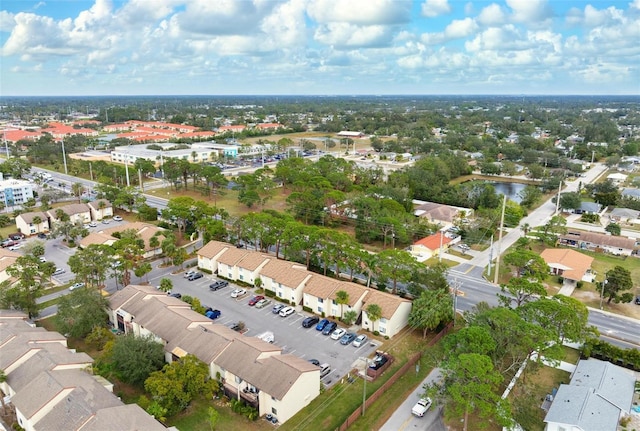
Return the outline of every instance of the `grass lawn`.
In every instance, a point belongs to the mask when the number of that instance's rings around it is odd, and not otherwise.
[[[459,262],[447,259],[444,256],[440,262],[440,260],[438,256],[429,259],[423,262],[424,265],[428,266],[432,266],[436,265],[440,263],[444,265],[448,268],[450,268],[459,265]]]
[[[532,373],[525,371],[511,393],[509,399],[512,404],[515,419],[526,431],[543,431],[545,427],[543,420],[546,414],[540,407],[546,395],[551,393],[552,389],[558,387],[560,383],[568,383],[570,378],[570,373],[550,367],[542,366]]]
[[[168,420],[166,424],[170,426],[176,426],[179,430],[190,431],[212,431],[208,421],[208,408],[213,406],[219,414],[214,430],[218,431],[230,431],[241,430],[245,431],[274,430],[273,424],[268,423],[263,419],[252,421],[233,412],[228,403],[224,399],[220,399],[213,402],[201,398],[193,401],[185,411]]]
[[[563,346],[564,354],[563,361],[573,364],[577,364],[580,358],[580,352],[577,350],[567,346]]]

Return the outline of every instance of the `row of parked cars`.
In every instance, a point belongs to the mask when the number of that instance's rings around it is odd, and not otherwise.
[[[316,330],[321,331],[323,335],[330,335],[330,339],[339,340],[342,345],[347,345],[352,344],[356,347],[360,347],[367,342],[368,338],[365,334],[358,335],[352,332],[349,332],[345,329],[341,328],[337,328],[337,323],[325,318],[321,320],[318,316],[312,316],[305,318],[302,322],[302,326],[305,328],[309,328],[315,325]]]

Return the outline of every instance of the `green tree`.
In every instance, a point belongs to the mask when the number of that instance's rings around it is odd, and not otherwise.
[[[207,411],[207,420],[211,431],[214,431],[216,425],[219,420],[220,417],[218,411],[213,407],[209,407]]]
[[[574,210],[580,208],[582,201],[580,195],[577,193],[571,192],[561,193],[559,206],[562,209]]]
[[[550,333],[549,341],[560,344],[566,339],[580,343],[597,334],[597,330],[588,324],[588,310],[584,304],[574,298],[563,296],[565,295],[556,295],[550,299],[545,297],[525,304],[517,310],[518,314],[525,320],[530,323],[540,326]]]
[[[340,305],[340,317],[342,318],[344,314],[343,310],[343,306],[349,303],[349,295],[346,291],[342,290],[340,290],[336,292],[336,296],[335,300],[336,304]]]
[[[169,292],[171,291],[173,287],[173,283],[171,279],[167,278],[162,278],[160,282],[159,289],[164,292]]]
[[[515,303],[516,308],[533,299],[545,296],[546,295],[546,291],[543,285],[537,281],[532,281],[528,278],[511,277],[506,284],[501,285],[501,291],[509,294],[505,295],[498,294],[499,299],[501,304],[506,307],[511,307],[511,303]]]
[[[5,396],[4,392],[0,391],[0,401],[2,405],[3,416],[4,415],[6,414],[6,405],[4,400]],[[4,370],[0,368],[0,385],[6,382],[7,380],[7,376]]]
[[[420,296],[414,300],[408,322],[411,327],[421,329],[423,334],[423,338],[426,338],[427,332],[453,320],[453,298],[447,291],[441,290],[423,290]]]
[[[491,355],[496,349],[496,342],[493,338],[490,331],[484,327],[475,325],[462,328],[459,331],[448,334],[443,341],[445,349],[448,355],[456,357],[464,353],[474,353],[482,355]]]
[[[114,250],[111,246],[100,244],[91,244],[85,248],[78,249],[75,254],[69,257],[68,263],[71,270],[76,276],[77,279],[84,282],[89,286],[99,288],[103,288],[107,277],[107,272],[113,260],[114,254]]]
[[[365,309],[366,313],[368,317],[371,322],[372,330],[376,331],[375,327],[375,323],[382,318],[382,310],[380,306],[377,304],[373,303],[368,305]]]
[[[344,313],[342,319],[343,323],[348,326],[349,326],[354,322],[356,321],[358,314],[355,310],[349,310],[345,312]]]
[[[77,338],[82,338],[86,336],[95,328],[105,326],[108,319],[106,311],[108,305],[106,300],[99,291],[87,289],[77,289],[67,295],[60,297],[57,313],[54,318],[58,329],[61,333]]]
[[[634,296],[630,293],[622,293],[633,288],[633,283],[630,271],[623,267],[617,265],[612,269],[606,272],[603,292],[603,296],[607,299],[607,304],[610,304],[612,300],[617,303],[620,302],[631,302]]]
[[[121,379],[125,382],[139,386],[143,384],[150,374],[161,369],[164,363],[164,354],[163,345],[154,340],[152,336],[142,337],[137,337],[132,334],[116,337],[110,355],[111,363]]]
[[[420,265],[410,253],[404,250],[388,249],[377,254],[377,261],[380,274],[385,278],[390,278],[394,284],[392,288],[394,295],[397,291],[397,281],[410,282],[413,273],[418,269]]]
[[[549,275],[549,268],[544,259],[534,252],[529,250],[521,249],[517,249],[505,255],[503,260],[505,264],[514,269],[517,275],[538,280],[543,280]]]
[[[55,270],[55,266],[49,262],[43,264],[36,256],[32,255],[18,257],[15,263],[7,268],[5,272],[18,281],[12,282],[6,281],[0,284],[0,308],[9,309],[14,308],[23,311],[29,315],[29,318],[35,318],[39,313],[39,306],[36,300],[43,295],[45,285]]]
[[[206,391],[211,392],[211,386],[208,382],[209,376],[207,365],[192,355],[186,355],[178,360],[164,366],[162,371],[153,372],[146,380],[144,384],[146,389],[151,395],[153,400],[158,402],[161,406],[167,409],[167,415],[172,416],[186,408],[192,399]]]
[[[621,232],[621,227],[619,224],[615,223],[610,223],[606,226],[605,230],[615,236],[620,236]]]
[[[80,203],[82,194],[86,191],[85,190],[83,183],[77,182],[73,184],[71,188],[72,194],[74,196],[78,199],[78,203]]]

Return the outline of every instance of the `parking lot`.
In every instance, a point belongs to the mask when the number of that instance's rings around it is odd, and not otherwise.
[[[181,274],[169,276],[174,284],[173,292],[198,297],[203,305],[221,310],[222,314],[215,322],[227,325],[241,321],[245,323],[246,330],[244,336],[256,336],[266,331],[272,331],[275,335],[275,344],[283,348],[283,354],[292,354],[308,360],[316,359],[321,363],[328,363],[332,369],[331,373],[322,379],[325,384],[330,385],[334,383],[349,372],[358,358],[368,356],[376,350],[377,342],[372,345],[371,340],[358,348],[350,344],[345,346],[316,330],[315,325],[310,328],[303,328],[301,324],[303,319],[312,314],[299,311],[287,317],[282,317],[272,312],[273,305],[281,303],[273,299],[266,307],[260,309],[247,305],[254,293],[251,289],[247,289],[247,294],[238,298],[232,298],[231,293],[237,286],[231,283],[226,287],[214,292],[209,291],[209,286],[217,278],[206,274],[204,278],[189,281]]]

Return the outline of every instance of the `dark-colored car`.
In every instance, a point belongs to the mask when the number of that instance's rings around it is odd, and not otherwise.
[[[47,239],[47,235],[44,233],[38,233],[37,236],[40,239]]]
[[[168,296],[170,296],[180,299],[182,295],[179,293],[172,293]]]
[[[21,233],[13,233],[8,235],[8,237],[12,240],[17,241],[21,240],[25,238],[25,235]]]
[[[312,326],[316,325],[319,321],[320,320],[318,316],[312,316],[305,318],[302,322],[302,326],[305,328],[309,328]]]
[[[263,299],[264,299],[264,296],[260,295],[256,295],[249,300],[248,304],[249,306],[253,306],[258,302]]]
[[[273,314],[279,314],[279,312],[286,306],[283,304],[277,304],[273,306],[272,310]]]
[[[329,320],[327,319],[323,319],[319,321],[316,326],[316,330],[321,331],[322,331],[329,322]]]
[[[370,368],[376,370],[383,366],[388,360],[386,356],[378,354],[369,365]]]
[[[634,299],[636,300],[634,301],[636,305],[640,305],[640,296],[638,296]]]
[[[189,275],[190,276],[186,279],[189,281],[193,281],[199,279],[203,277],[203,274],[199,272],[196,272],[196,273]]]
[[[340,343],[343,345],[347,345],[351,344],[356,337],[356,334],[351,332],[347,332],[345,335],[344,334],[340,340]]]
[[[5,239],[1,244],[2,247],[5,248],[14,246],[18,244],[19,244],[19,242],[9,239]]]
[[[210,310],[205,313],[205,316],[213,320],[214,320],[220,317],[221,315],[221,311],[216,309],[214,310]]]
[[[233,330],[239,332],[241,331],[241,325],[240,327],[239,323],[233,322],[229,324],[228,323],[228,327]]]
[[[337,323],[335,322],[331,322],[331,321],[327,323],[323,329],[322,332],[323,335],[330,335],[337,327]]]
[[[320,366],[320,361],[316,359],[310,359],[307,361],[317,366]]]
[[[222,280],[217,280],[209,286],[210,290],[212,291],[216,291],[225,287],[229,285],[228,281]]]

